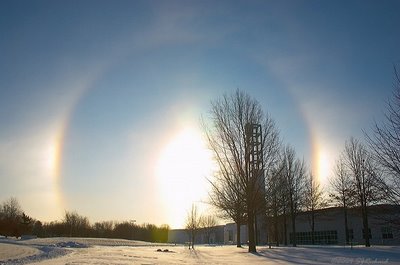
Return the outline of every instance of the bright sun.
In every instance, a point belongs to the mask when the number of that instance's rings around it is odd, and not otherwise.
[[[160,187],[160,194],[163,201],[164,208],[167,212],[169,223],[173,228],[182,228],[188,211],[192,203],[194,203],[207,198],[207,178],[212,173],[213,165],[212,157],[200,133],[196,130],[192,128],[186,128],[177,133],[163,149],[160,153],[156,168],[156,173]]]

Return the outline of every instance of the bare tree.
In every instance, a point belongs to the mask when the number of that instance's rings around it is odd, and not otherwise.
[[[194,249],[195,239],[198,232],[200,228],[200,216],[198,213],[196,205],[192,204],[191,210],[190,211],[187,216],[185,226],[189,235],[189,250],[192,246],[192,249]]]
[[[385,174],[390,177],[390,181],[387,186],[388,190],[387,199],[393,203],[400,204],[400,78],[396,68],[394,68],[395,76],[395,90],[392,98],[388,102],[384,120],[382,124],[375,123],[373,127],[373,131],[370,135],[364,132],[368,145],[372,151],[373,159],[378,162],[383,169]]]
[[[376,202],[382,201],[385,196],[385,189],[383,188],[384,182],[377,167],[375,166],[371,157],[364,145],[354,138],[349,138],[351,139],[345,143],[344,159],[346,166],[351,174],[353,184],[355,188],[355,193],[357,198],[358,204],[361,209],[363,224],[365,243],[366,248],[370,246],[370,237],[368,219],[368,206]]]
[[[272,172],[266,176],[266,214],[270,221],[269,224],[272,228],[269,234],[269,238],[270,242],[274,241],[278,247],[280,243],[280,227],[281,219],[283,219],[283,229],[286,230],[286,213],[287,201],[285,180],[283,174],[283,163],[282,161],[275,166],[274,170],[270,171]]]
[[[20,236],[20,223],[22,219],[21,219],[23,215],[24,214],[18,201],[15,197],[12,197],[5,201],[4,201],[0,207],[0,234],[1,234],[7,237],[8,236],[16,236],[16,237]]]
[[[311,233],[312,244],[315,245],[315,222],[317,215],[316,210],[326,207],[327,203],[323,195],[323,191],[318,180],[316,180],[314,175],[310,172],[306,180],[305,186],[304,201],[305,210],[308,211],[310,219]]]
[[[293,148],[288,146],[284,149],[283,160],[283,170],[284,182],[286,187],[285,191],[287,195],[291,220],[292,230],[292,242],[293,246],[297,246],[296,237],[296,218],[299,211],[301,207],[303,196],[305,181],[305,166],[304,162],[299,159],[295,157],[295,152]]]
[[[89,232],[90,226],[89,220],[87,217],[79,215],[76,211],[71,212],[69,211],[65,211],[64,222],[64,224],[69,231],[69,236],[87,236],[88,230]]]
[[[334,177],[330,178],[330,184],[331,190],[329,194],[330,199],[334,204],[343,208],[344,220],[345,236],[347,245],[350,241],[349,236],[348,221],[348,217],[347,213],[349,207],[353,207],[355,204],[355,187],[349,172],[346,167],[343,157],[342,157],[335,163],[334,173]]]
[[[15,197],[11,197],[2,204],[1,209],[2,216],[7,219],[14,220],[18,219],[22,216],[23,212],[21,207],[18,201]]]
[[[249,244],[249,252],[256,252],[256,246],[255,225],[256,215],[262,211],[262,208],[265,203],[264,198],[265,187],[264,174],[269,171],[268,167],[275,158],[278,148],[278,133],[275,124],[272,119],[264,114],[259,103],[243,92],[238,90],[230,96],[225,95],[220,99],[212,102],[211,106],[210,117],[211,125],[207,126],[205,122],[203,122],[205,133],[210,147],[214,154],[214,157],[219,167],[220,173],[226,180],[221,185],[231,185],[231,189],[238,193],[236,196],[245,203],[245,211],[247,219],[247,224]],[[252,148],[248,131],[249,125],[261,125],[261,155],[257,159],[263,163],[257,165],[257,171],[252,166]],[[216,183],[215,187],[222,187]]]
[[[236,223],[237,236],[236,241],[237,247],[241,247],[241,239],[240,226],[245,223],[246,219],[246,207],[245,202],[242,196],[243,192],[239,190],[240,186],[238,182],[238,178],[234,176],[234,174],[229,173],[226,168],[222,168],[215,176],[214,180],[210,181],[212,188],[209,196],[211,204],[217,208],[220,212],[220,217],[224,219],[231,219]]]
[[[200,226],[203,230],[205,234],[207,241],[208,244],[210,244],[210,239],[211,235],[214,231],[217,224],[217,219],[212,215],[207,215],[205,216],[201,216],[200,219]]]

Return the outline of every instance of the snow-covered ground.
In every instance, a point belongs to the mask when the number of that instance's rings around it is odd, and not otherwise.
[[[196,246],[196,250],[190,250],[181,245],[153,244],[147,242],[111,239],[69,238],[61,238],[18,240],[0,238],[0,264],[18,265],[23,264],[59,265],[74,264],[193,264],[400,264],[400,246],[387,247],[381,246],[375,246],[370,248],[356,247],[352,249],[341,246],[329,247],[274,247],[270,249],[266,247],[258,247],[258,254],[249,254],[246,248],[237,248],[233,246]]]

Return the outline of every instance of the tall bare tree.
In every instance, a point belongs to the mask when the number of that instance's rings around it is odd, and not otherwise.
[[[334,176],[330,178],[330,191],[329,196],[331,201],[335,205],[343,208],[345,236],[347,245],[350,241],[349,237],[348,220],[348,208],[355,206],[355,189],[354,182],[352,181],[350,173],[346,167],[345,162],[343,157],[340,157],[336,162],[334,170]]]
[[[297,246],[296,237],[296,219],[297,215],[300,210],[302,205],[303,195],[305,184],[306,170],[304,162],[296,157],[295,152],[293,148],[287,145],[283,152],[283,171],[284,181],[286,188],[285,192],[287,196],[290,214],[292,229],[292,242],[293,246]]]
[[[316,210],[326,207],[327,203],[323,195],[323,191],[318,180],[316,180],[314,175],[310,172],[307,178],[305,183],[304,204],[304,208],[308,211],[310,219],[311,233],[312,244],[315,244],[315,223],[317,215]]]
[[[256,214],[260,212],[265,203],[264,198],[265,186],[264,177],[264,173],[269,171],[268,167],[275,158],[278,148],[279,139],[277,130],[274,122],[269,116],[264,114],[259,103],[243,92],[237,90],[231,95],[225,95],[221,98],[211,103],[210,118],[210,125],[204,122],[205,133],[207,137],[209,145],[219,166],[222,176],[227,176],[234,177],[235,181],[231,185],[229,180],[223,184],[238,186],[233,188],[238,192],[238,196],[245,204],[249,244],[249,252],[256,252],[256,245],[255,226]],[[263,163],[257,172],[252,169],[251,156],[252,147],[249,140],[248,125],[261,125],[261,148],[262,155],[258,158]]]
[[[390,181],[387,186],[388,190],[387,199],[393,203],[400,204],[400,78],[396,68],[394,68],[395,76],[395,90],[391,99],[388,101],[384,120],[381,124],[375,123],[371,134],[364,133],[368,144],[372,152],[373,157],[380,165],[384,169],[384,173],[388,176],[390,176]]]
[[[363,144],[356,139],[350,137],[350,140],[346,142],[344,153],[344,162],[351,175],[353,184],[355,188],[355,192],[358,204],[361,209],[365,242],[366,247],[370,247],[370,237],[368,219],[368,206],[376,202],[382,201],[385,197],[384,190],[384,182],[377,167],[375,166],[370,154]]]

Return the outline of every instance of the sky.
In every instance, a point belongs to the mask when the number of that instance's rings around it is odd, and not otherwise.
[[[200,119],[209,117],[210,102],[239,88],[258,100],[264,110],[275,120],[283,142],[294,147],[299,158],[303,158],[311,171],[326,185],[334,164],[349,137],[363,138],[363,130],[369,131],[375,121],[381,121],[386,104],[394,88],[394,65],[400,65],[400,1],[394,1],[174,1],[10,1],[2,0],[0,7],[0,201],[16,196],[26,214],[43,221],[61,220],[65,211],[76,211],[93,221],[110,220],[134,220],[138,223],[168,224],[174,228],[183,227],[187,212],[193,203],[205,211],[212,212],[206,202],[209,188],[207,178],[212,177],[213,163],[200,127]]]

